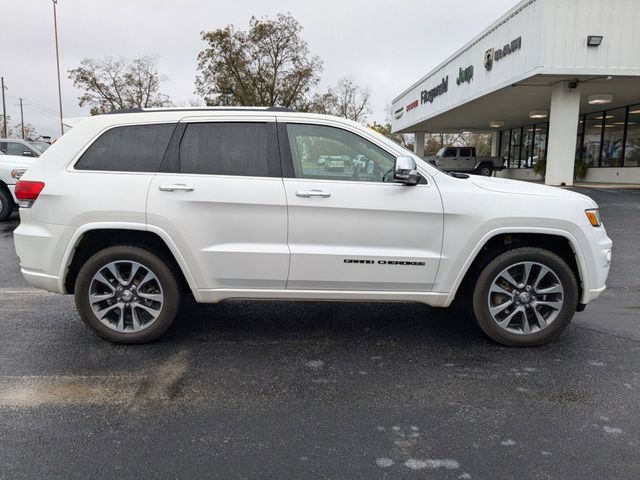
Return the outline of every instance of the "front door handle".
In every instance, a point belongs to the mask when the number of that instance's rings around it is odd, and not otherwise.
[[[159,188],[160,191],[170,192],[177,191],[191,192],[194,191],[194,187],[189,185],[181,184],[167,184],[165,185],[160,185]]]
[[[331,195],[331,193],[322,191],[321,190],[317,190],[313,189],[315,190],[301,190],[296,192],[296,196],[306,198],[318,197],[319,198],[329,198]]]

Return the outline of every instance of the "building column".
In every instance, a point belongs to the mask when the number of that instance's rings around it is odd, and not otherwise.
[[[414,153],[421,158],[424,158],[425,138],[425,132],[415,132],[414,147]]]
[[[580,93],[578,89],[569,89],[569,82],[561,81],[552,86],[551,103],[550,110],[545,182],[548,185],[564,185],[569,186],[573,185],[576,142],[579,117]]]
[[[492,131],[491,156],[496,157],[498,154],[499,144],[499,132],[497,131]]]

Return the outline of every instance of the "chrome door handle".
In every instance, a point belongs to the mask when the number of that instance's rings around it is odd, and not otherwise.
[[[167,184],[165,185],[160,185],[159,188],[160,191],[170,192],[177,191],[191,192],[194,191],[194,187],[189,185],[181,184]]]
[[[301,190],[296,192],[296,196],[306,198],[318,197],[319,198],[328,198],[332,195],[328,192],[326,192],[319,190],[314,190],[316,189],[312,190]]]

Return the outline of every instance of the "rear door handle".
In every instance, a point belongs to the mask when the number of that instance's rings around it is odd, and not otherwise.
[[[194,191],[194,187],[189,185],[181,184],[167,184],[165,185],[160,185],[159,188],[160,191],[170,192],[177,191],[191,192]]]
[[[331,195],[331,193],[322,191],[320,190],[299,190],[301,191],[296,191],[296,196],[306,198],[318,197],[319,198],[329,198]]]

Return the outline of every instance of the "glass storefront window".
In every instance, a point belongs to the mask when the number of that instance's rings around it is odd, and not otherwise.
[[[609,110],[579,116],[576,141],[576,158],[580,158],[590,167],[640,167],[640,104]],[[531,168],[541,159],[546,160],[546,152],[548,132],[548,123],[520,127],[501,131],[499,155],[507,159],[505,166],[509,168]]]
[[[584,139],[584,160],[588,167],[598,167],[600,163],[600,158],[601,142],[603,119],[603,112],[588,114],[585,121],[586,122]]]
[[[538,160],[545,160],[546,156],[547,124],[535,124],[535,134],[533,142],[533,149],[530,164],[529,166],[531,167],[536,164]]]
[[[640,104],[629,107],[628,124],[627,131],[624,166],[636,167],[640,166]]]
[[[626,113],[626,108],[620,108],[615,110],[607,111],[594,118],[596,120],[605,120],[601,165],[603,167],[622,167],[623,143]]]
[[[580,115],[579,119],[577,135],[576,146],[576,151],[575,155],[576,159],[583,159],[583,135],[584,119],[584,115]]]
[[[500,156],[503,157],[508,157],[509,153],[509,140],[510,130],[504,130],[501,132],[500,147]]]
[[[532,151],[534,135],[534,126],[530,125],[523,128],[523,141],[521,155],[521,162],[520,164],[522,168],[530,168],[532,160]]]
[[[521,128],[517,128],[511,130],[511,140],[509,162],[509,168],[519,168],[520,164],[520,152],[521,132]]]

